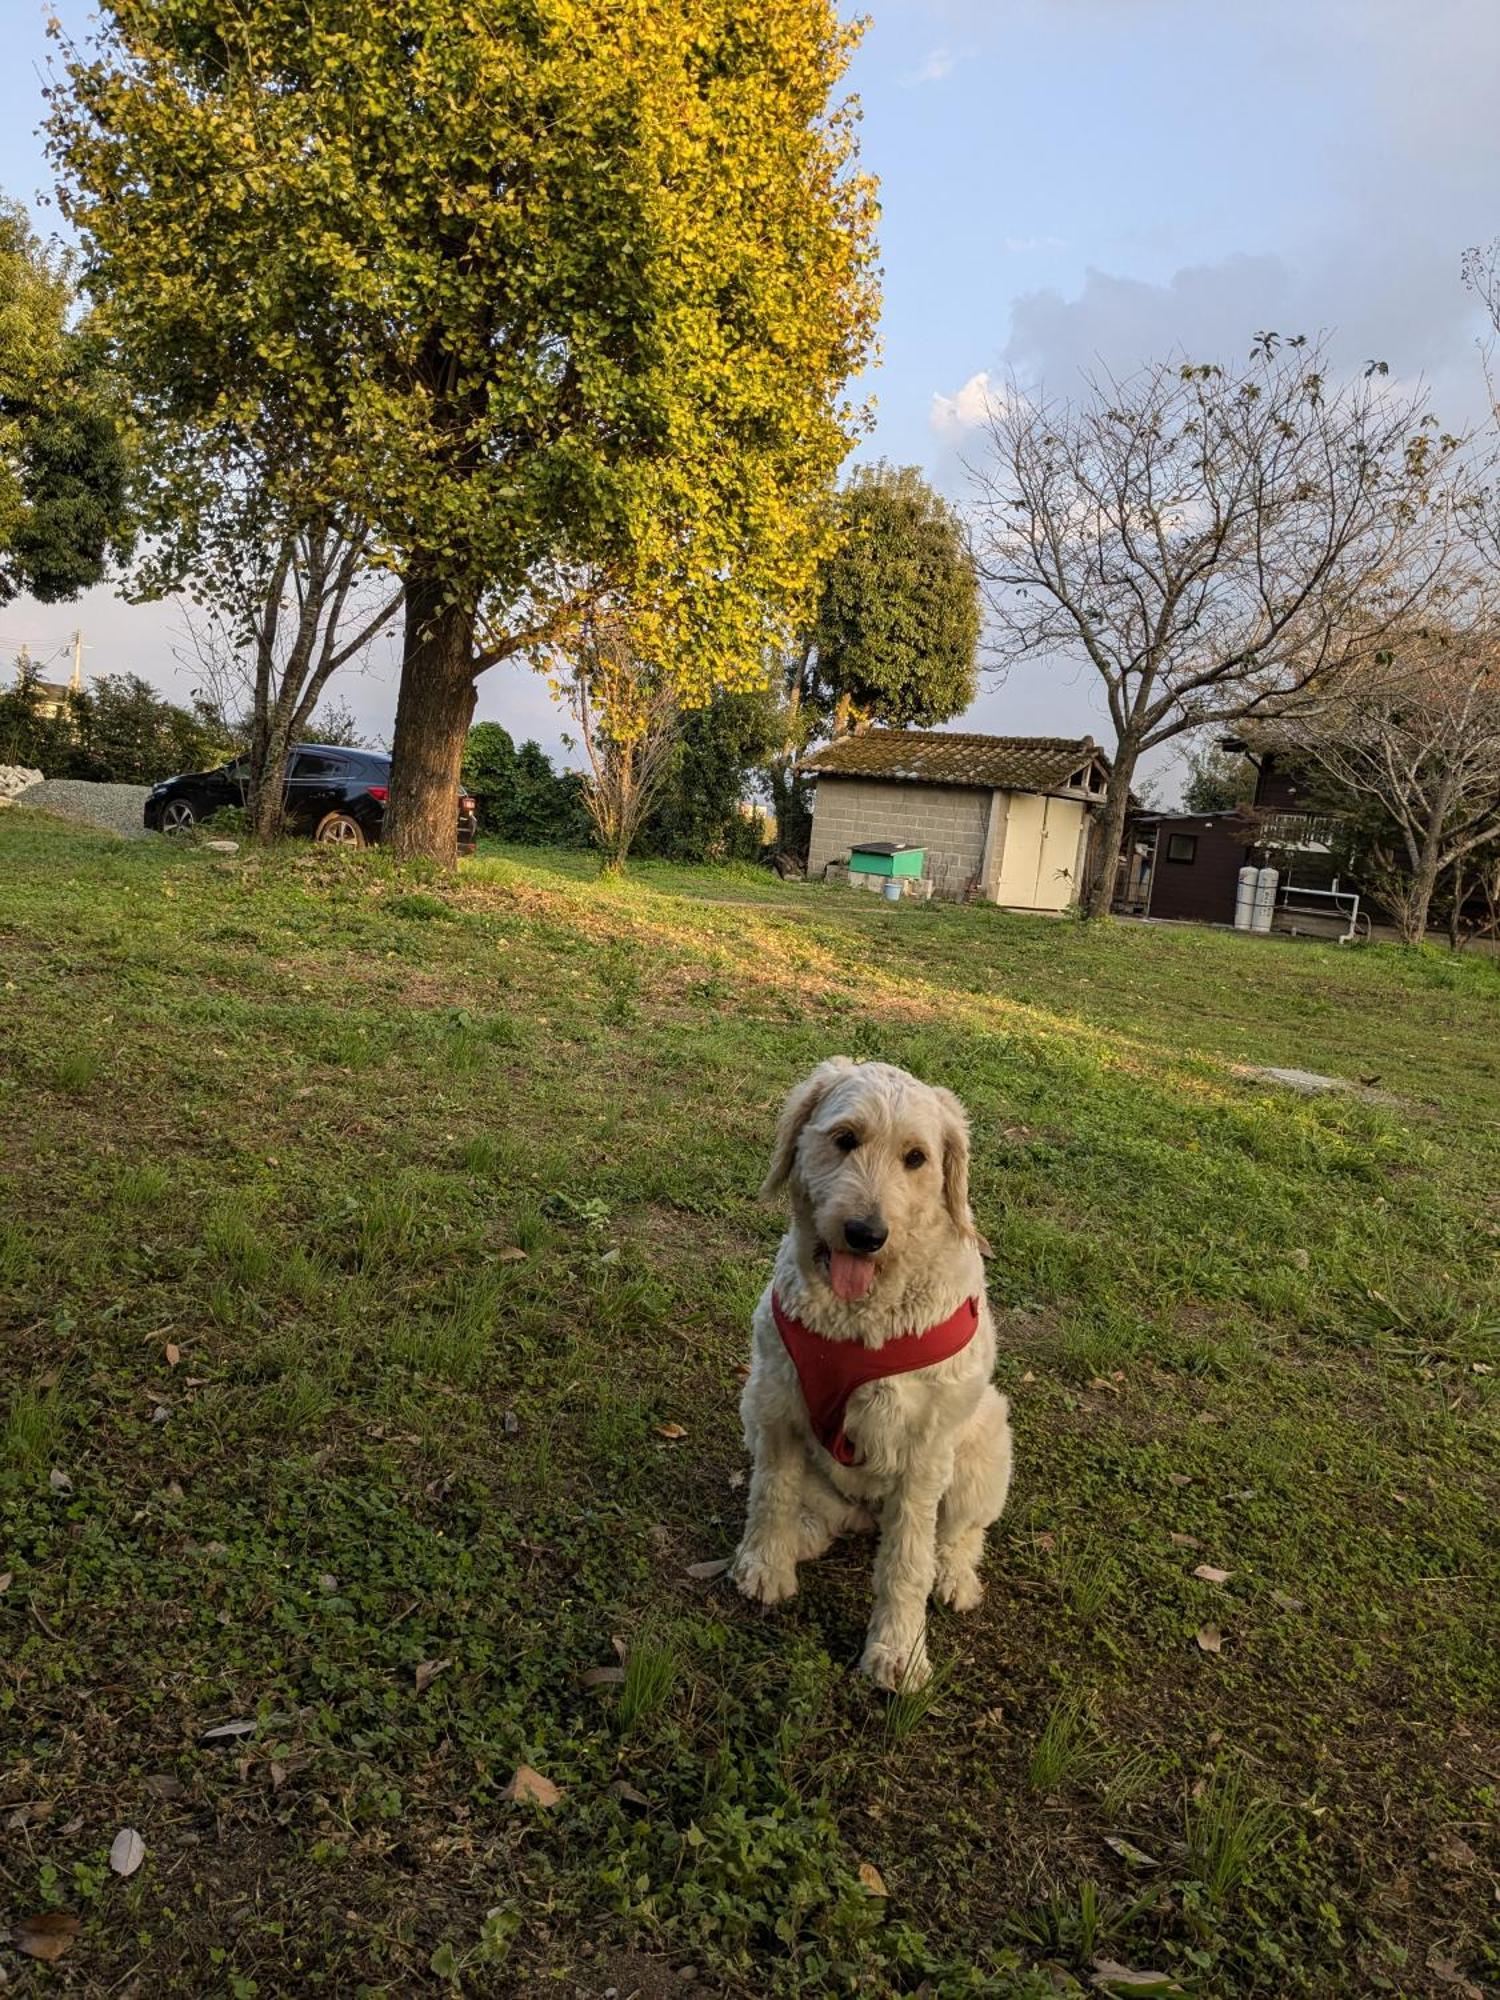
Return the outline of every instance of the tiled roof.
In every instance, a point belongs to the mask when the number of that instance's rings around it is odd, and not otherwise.
[[[1036,791],[1062,790],[1081,768],[1097,758],[1106,771],[1109,759],[1090,738],[1006,737],[954,732],[877,729],[842,738],[803,757],[799,767],[806,774],[875,777],[926,783]]]

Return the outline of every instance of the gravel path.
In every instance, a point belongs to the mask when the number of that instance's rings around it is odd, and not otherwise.
[[[141,785],[60,779],[44,780],[26,787],[15,799],[16,804],[37,808],[127,837],[143,836],[142,811],[149,787]]]

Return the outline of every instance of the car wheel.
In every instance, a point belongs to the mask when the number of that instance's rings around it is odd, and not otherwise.
[[[185,799],[176,799],[168,802],[161,810],[160,821],[161,832],[168,835],[190,835],[197,822],[192,805]]]
[[[315,831],[314,838],[317,843],[341,845],[353,849],[363,849],[367,844],[364,832],[358,821],[347,813],[335,811],[326,815],[319,823]]]

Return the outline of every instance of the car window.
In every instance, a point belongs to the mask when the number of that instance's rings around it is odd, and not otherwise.
[[[327,778],[342,775],[345,768],[345,759],[320,753],[302,752],[296,756],[289,774],[291,781]]]
[[[233,761],[225,767],[223,774],[228,781],[239,784],[248,783],[250,776],[250,764],[248,758],[241,758]]]

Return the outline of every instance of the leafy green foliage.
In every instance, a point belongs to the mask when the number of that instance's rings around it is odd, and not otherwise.
[[[915,468],[881,463],[854,472],[834,509],[838,539],[820,567],[814,616],[783,656],[779,724],[762,777],[772,805],[778,849],[806,859],[811,829],[811,787],[796,773],[796,758],[819,738],[871,723],[895,727],[926,726],[949,719],[971,703],[977,688],[976,651],[981,623],[978,581],[962,521]]]
[[[838,502],[839,544],[822,568],[814,631],[816,700],[822,712],[895,727],[935,725],[961,712],[977,691],[976,650],[981,626],[978,580],[961,519],[915,468],[881,464],[854,471]]]
[[[1215,740],[1197,744],[1187,757],[1188,774],[1183,793],[1182,803],[1184,811],[1205,814],[1228,811],[1251,802],[1255,794],[1257,774],[1255,768],[1244,755],[1226,751]]]
[[[517,748],[507,731],[496,722],[475,724],[468,733],[462,767],[463,786],[474,795],[481,832],[520,845],[582,845],[589,839],[589,825],[576,773],[557,773],[540,745],[530,739]]]
[[[759,816],[744,810],[753,772],[764,763],[777,738],[775,699],[767,692],[740,695],[722,694],[703,707],[687,711],[681,718],[676,760],[662,795],[647,820],[637,845],[642,852],[680,861],[754,860],[765,844],[765,826]]]
[[[126,458],[101,345],[88,323],[76,324],[72,260],[46,249],[30,228],[23,208],[0,198],[0,605],[23,590],[45,602],[71,598],[101,579],[111,554],[122,553],[126,542]]]
[[[28,765],[52,777],[68,777],[100,782],[149,783],[180,772],[204,769],[223,759],[229,748],[220,718],[204,709],[186,709],[163,698],[138,675],[99,676],[86,689],[69,693],[58,715],[45,715],[33,672],[0,694],[0,760]]]

